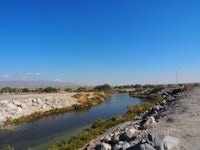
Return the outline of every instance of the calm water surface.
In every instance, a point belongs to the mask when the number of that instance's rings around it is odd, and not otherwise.
[[[147,101],[136,98],[131,98],[127,92],[122,94],[113,94],[110,99],[97,106],[92,107],[88,110],[76,112],[70,112],[44,117],[20,124],[15,130],[4,132],[0,132],[0,145],[8,144],[14,146],[16,150],[20,150],[40,144],[53,138],[61,136],[66,135],[75,131],[78,129],[91,124],[91,123],[100,118],[107,119],[117,115],[122,115],[127,111],[127,107],[131,105],[133,106],[138,104],[147,103]]]

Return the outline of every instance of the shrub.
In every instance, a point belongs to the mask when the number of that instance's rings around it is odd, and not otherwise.
[[[5,87],[1,89],[1,93],[18,93],[19,91],[19,89],[15,88]]]
[[[96,120],[92,125],[91,128],[93,129],[98,128],[103,126],[104,122],[104,120],[100,119]]]
[[[31,91],[27,88],[23,88],[21,91],[25,93],[29,92]]]
[[[111,93],[112,89],[112,87],[110,85],[106,84],[102,85],[100,85],[95,87],[93,90],[93,91],[100,92]]]
[[[63,91],[68,92],[73,92],[73,90],[69,88],[67,88]]]
[[[53,92],[57,92],[59,90],[56,88],[50,87],[46,87],[48,88],[43,89],[43,92],[47,92],[48,93]]]
[[[76,92],[87,92],[87,88],[85,87],[79,87],[79,88],[74,91]]]

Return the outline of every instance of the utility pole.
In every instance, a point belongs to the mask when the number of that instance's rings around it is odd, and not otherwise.
[[[176,79],[177,89],[179,85],[178,84],[178,71],[176,69]]]

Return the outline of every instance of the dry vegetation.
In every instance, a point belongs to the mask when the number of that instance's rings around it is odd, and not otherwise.
[[[73,96],[75,98],[77,98],[79,103],[83,106],[89,107],[94,106],[101,103],[102,102],[112,96],[110,95],[112,94],[107,94],[103,92],[80,92],[82,93],[78,93]]]

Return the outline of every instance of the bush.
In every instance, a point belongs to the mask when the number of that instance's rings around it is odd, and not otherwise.
[[[1,89],[1,93],[18,93],[19,91],[19,89],[7,87],[5,87]]]
[[[73,92],[73,90],[69,88],[67,88],[63,91],[68,92]]]
[[[23,88],[21,91],[24,93],[30,92],[31,91],[27,88]]]
[[[79,87],[79,88],[74,91],[76,92],[87,92],[87,88],[85,87]]]
[[[43,92],[49,93],[52,92],[58,92],[58,89],[57,88],[49,87],[48,87],[44,89],[43,88]]]
[[[96,120],[92,125],[91,128],[93,129],[102,127],[104,123],[104,120],[100,119]]]
[[[93,91],[100,92],[111,93],[112,91],[112,87],[109,85],[107,84],[102,85],[96,86],[93,90]]]

